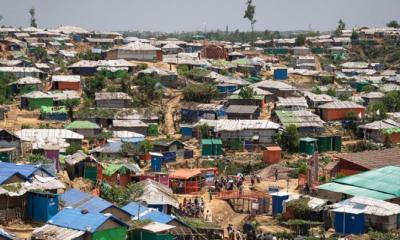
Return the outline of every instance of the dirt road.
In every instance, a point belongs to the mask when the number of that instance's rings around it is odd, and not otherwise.
[[[173,92],[172,91],[173,95],[165,104],[165,112],[164,127],[164,131],[166,135],[168,135],[173,136],[176,132],[174,121],[175,123],[175,121],[174,117],[176,112],[182,96],[182,92]]]

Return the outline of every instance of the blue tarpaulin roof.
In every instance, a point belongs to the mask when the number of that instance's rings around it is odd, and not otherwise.
[[[148,208],[135,202],[131,202],[129,203],[123,207],[121,208],[130,214],[132,216],[137,216],[139,210],[139,214],[143,214],[142,213],[149,210]],[[140,209],[139,207],[140,205]]]
[[[0,170],[0,185],[4,184],[8,180],[14,176],[16,176],[16,175],[21,178],[23,179],[27,179],[24,176],[17,172],[9,171],[5,171],[6,169],[4,171]]]
[[[49,176],[53,176],[53,175],[39,165],[21,165],[13,163],[1,162],[0,163],[0,173],[7,173],[11,172],[14,173],[19,173],[25,177],[30,179],[36,172],[40,171],[48,175]]]
[[[111,220],[121,225],[126,227],[127,225],[119,220],[111,216],[106,216],[100,213],[93,213],[89,212],[85,213],[82,213],[82,210],[78,209],[70,208],[65,208],[48,221],[48,223],[61,227],[78,230],[85,231],[92,233],[96,232],[97,229],[103,225],[106,221]]]
[[[167,224],[174,219],[173,217],[169,215],[158,211],[159,210],[153,210],[155,211],[151,211],[145,214],[140,216],[140,220],[150,220],[154,222],[162,223]]]
[[[72,188],[61,195],[61,199],[64,203],[64,206],[83,209],[87,209],[89,212],[98,213],[102,212],[103,211],[111,206],[113,206],[113,204],[99,197],[83,192],[80,191],[76,189]]]

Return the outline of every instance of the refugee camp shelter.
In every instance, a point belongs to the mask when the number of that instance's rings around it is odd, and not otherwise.
[[[103,180],[110,184],[118,185],[123,186],[127,186],[131,181],[132,176],[137,175],[135,174],[140,174],[140,169],[138,165],[134,163],[100,163],[97,168],[98,172],[98,181],[103,181]]]
[[[365,217],[364,210],[361,209],[351,208],[340,207],[331,211],[335,213],[334,222],[335,231],[337,234],[344,235],[351,235],[349,234],[358,235],[363,234],[365,230]]]
[[[318,134],[324,131],[324,124],[325,122],[321,120],[319,116],[307,110],[299,110],[297,111],[275,111],[276,120],[285,128],[291,125],[295,125],[301,135],[306,136],[310,134]]]
[[[223,107],[223,105],[209,104],[191,104],[181,108],[181,114],[182,122],[192,123],[195,122],[199,121],[201,119],[209,119],[214,120],[219,118],[225,115],[225,111]]]
[[[137,198],[137,201],[141,202],[147,207],[156,209],[160,212],[170,214],[173,208],[178,208],[179,204],[178,200],[174,194],[171,188],[161,183],[155,181],[151,179],[147,179],[136,183],[141,186],[143,190],[143,194]]]
[[[84,152],[80,150],[75,153],[71,155],[66,156],[64,160],[66,164],[66,167],[69,178],[72,180],[79,177],[92,180],[94,182],[96,182],[97,178],[97,163],[96,159],[84,153]]]
[[[95,123],[88,121],[76,120],[65,126],[65,129],[67,129],[75,132],[82,135],[86,138],[92,137],[96,137],[101,132],[101,128]]]
[[[44,120],[59,121],[65,121],[68,119],[68,115],[67,110],[64,106],[53,106],[55,107],[47,106],[41,106],[40,109],[40,118]]]
[[[34,91],[28,93],[21,96],[21,108],[24,109],[37,109],[43,106],[47,106],[48,107],[53,106],[53,97],[46,93],[45,93],[38,91]]]
[[[400,212],[400,205],[391,203],[385,201],[371,198],[358,196],[341,201],[330,206],[330,208],[336,209],[337,208],[345,208],[345,210],[350,210],[354,209],[363,210],[365,219],[364,224],[364,228],[367,229],[371,228],[378,231],[384,231],[384,232],[398,229],[399,225],[398,221]]]
[[[260,117],[260,113],[261,111],[259,107],[255,105],[230,105],[225,111],[228,119],[257,119]]]
[[[179,152],[183,150],[185,145],[180,141],[172,139],[166,139],[162,140],[157,140],[153,142],[153,151],[158,152]]]
[[[87,210],[88,212],[93,213],[112,214],[116,218],[120,220],[125,222],[130,220],[130,214],[113,204],[101,198],[79,190],[75,188],[72,188],[61,194],[60,199],[63,201],[64,207],[71,207],[83,210]]]
[[[301,153],[305,153],[308,155],[313,155],[314,153],[314,152],[318,151],[318,146],[317,141],[319,141],[315,138],[305,137],[307,138],[302,138],[300,139],[299,148],[299,152]]]
[[[289,111],[293,111],[306,110],[308,107],[307,100],[303,97],[289,97],[285,98],[281,97],[278,97],[278,101],[275,104],[275,110]]]
[[[127,229],[128,225],[121,221],[111,215],[106,215],[99,213],[88,212],[84,210],[72,208],[65,208],[52,218],[48,222],[49,225],[54,225],[62,228],[75,230],[83,232],[82,236],[84,236],[93,240],[99,240],[103,239],[116,240],[125,239],[127,234]]]
[[[147,43],[137,41],[135,42],[131,42],[125,45],[121,46],[117,46],[111,49],[106,52],[106,59],[110,60],[115,59],[135,60],[146,61],[162,61],[163,57],[161,48],[155,47]]]
[[[130,96],[128,94],[121,92],[98,92],[100,93],[95,93],[95,101],[96,107],[111,108],[128,108],[130,105],[132,100]]]
[[[397,122],[391,119],[382,119],[384,120],[380,120],[364,124],[358,126],[359,131],[362,133],[365,139],[371,139],[377,142],[384,142],[386,136],[389,136],[390,140],[395,144],[399,142],[400,142],[400,123]]]
[[[325,121],[330,121],[347,120],[353,117],[362,118],[364,117],[365,113],[365,107],[356,103],[349,101],[335,101],[333,102],[328,103],[318,106],[318,108],[320,117]]]
[[[174,239],[174,235],[170,233],[175,227],[175,226],[170,225],[161,223],[153,222],[155,223],[150,223],[142,227],[135,229],[129,233],[130,239],[154,240],[172,240]]]
[[[81,80],[79,75],[53,75],[52,78],[51,82],[52,84],[52,88],[55,90],[79,90],[81,86]]]
[[[39,78],[31,77],[25,77],[18,79],[16,82],[12,83],[12,92],[22,94],[24,94],[35,91],[41,91],[42,89],[42,82]]]
[[[337,202],[352,196],[359,196],[392,202],[398,204],[400,201],[400,186],[399,182],[400,168],[399,166],[387,166],[346,177],[335,179],[331,182],[318,186],[318,195],[322,198],[328,199],[332,202]]]
[[[175,192],[173,193],[182,194],[188,194],[196,192],[199,192],[204,185],[204,179],[203,179],[201,170],[197,169],[178,169],[169,173],[170,185],[171,189]]]
[[[140,120],[113,120],[112,123],[112,127],[114,131],[129,131],[141,134],[147,136],[148,134],[148,132],[149,124],[146,123]]]
[[[370,170],[376,169],[388,166],[393,166],[400,165],[400,147],[395,147],[393,148],[379,150],[367,151],[355,153],[344,153],[336,155],[338,160],[335,165],[330,171],[330,176],[335,176],[338,174],[342,174],[347,176]]]

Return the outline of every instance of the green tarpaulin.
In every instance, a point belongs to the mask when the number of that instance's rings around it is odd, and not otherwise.
[[[92,238],[94,240],[122,240],[126,239],[127,230],[123,227],[119,227],[121,228],[116,228],[99,231],[94,232]]]

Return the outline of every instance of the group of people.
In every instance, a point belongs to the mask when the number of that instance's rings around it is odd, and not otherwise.
[[[182,203],[179,204],[179,210],[189,217],[193,217],[200,218],[204,216],[204,209],[205,207],[203,198],[199,197],[195,197],[194,199],[190,198],[188,199],[184,198]]]
[[[215,179],[214,184],[215,193],[216,192],[220,192],[226,190],[226,191],[230,191],[236,189],[241,190],[239,189],[243,188],[243,184],[245,179],[243,175],[238,175],[238,176],[231,177],[233,176],[227,176],[226,178],[222,177],[219,179]]]

